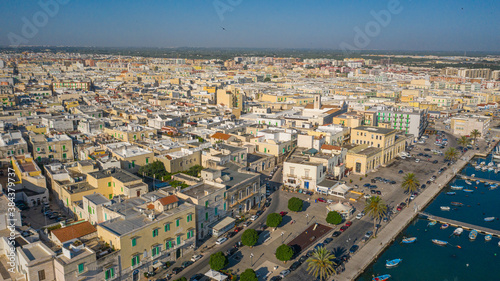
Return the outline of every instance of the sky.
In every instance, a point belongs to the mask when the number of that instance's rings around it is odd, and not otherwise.
[[[446,51],[500,51],[500,1],[496,0],[339,0],[298,1],[292,0],[71,0],[2,0],[0,7],[0,46],[15,45],[83,46],[108,47],[182,47],[301,48],[324,49]]]

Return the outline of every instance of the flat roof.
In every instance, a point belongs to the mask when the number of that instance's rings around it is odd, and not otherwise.
[[[395,131],[397,130],[392,129],[376,127],[366,126],[360,126],[352,129],[355,130],[360,130],[374,133],[383,134],[385,135]]]

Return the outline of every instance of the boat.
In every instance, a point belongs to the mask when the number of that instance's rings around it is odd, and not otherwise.
[[[479,164],[482,166],[486,165],[486,162],[483,161]]]
[[[454,185],[456,186],[451,186],[451,189],[454,190],[461,190],[465,187],[462,186],[458,186]]]
[[[498,184],[496,183],[492,184],[491,184],[489,188],[490,190],[495,189],[498,187]]]
[[[430,221],[428,224],[428,226],[433,226],[437,224],[437,221]]]
[[[456,192],[446,192],[446,195],[456,195]]]
[[[494,162],[489,162],[488,165],[488,167],[490,167],[494,165]]]
[[[475,183],[478,185],[480,184],[480,181],[478,180],[477,179]]]
[[[455,229],[453,233],[453,235],[460,236],[463,232],[463,228],[462,228],[458,227],[460,228]]]
[[[471,184],[473,183],[467,180],[465,180],[465,183],[469,185],[473,185]]]
[[[463,203],[457,202],[451,202],[450,204],[454,206],[463,206]]]
[[[388,274],[384,274],[386,275],[382,275],[375,277],[372,278],[372,281],[385,281],[387,280],[392,276]]]
[[[440,228],[443,229],[445,229],[449,227],[449,224],[445,223],[446,224],[442,224]]]
[[[495,169],[493,167],[489,167],[487,170],[491,172],[492,171]]]
[[[498,245],[500,248],[500,242],[499,240]]]
[[[415,237],[411,237],[409,238],[405,238],[401,241],[403,242],[401,243],[408,244],[416,242],[417,238]]]
[[[464,192],[471,193],[475,191],[471,189],[463,189]]]
[[[477,238],[478,232],[477,230],[473,229],[469,234],[469,239],[471,240],[475,240]]]
[[[435,244],[442,246],[445,246],[449,243],[446,241],[436,239],[432,239],[432,242]]]
[[[484,219],[485,222],[490,222],[495,220],[495,217],[487,217],[485,218]]]
[[[441,206],[440,209],[444,211],[449,211],[451,208],[448,206]]]
[[[492,240],[492,236],[493,235],[489,234],[485,236],[485,241],[491,241]]]
[[[402,259],[395,259],[391,260],[387,260],[386,263],[386,267],[394,267],[398,265],[402,262]]]
[[[475,177],[475,174],[472,174],[471,177]]]

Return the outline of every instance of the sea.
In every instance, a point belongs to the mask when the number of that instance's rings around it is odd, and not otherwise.
[[[465,230],[460,237],[452,235],[456,227],[441,228],[441,224],[429,225],[429,220],[419,217],[413,220],[407,228],[403,230],[392,244],[367,269],[357,280],[362,281],[370,281],[375,276],[387,274],[392,275],[389,280],[422,281],[500,280],[500,253],[499,238],[493,237],[491,241],[485,241],[485,235],[479,234],[476,240],[468,240],[469,231]],[[493,189],[481,182],[477,183],[474,180],[470,186],[460,176],[456,176],[423,211],[429,214],[491,229],[500,230],[500,198],[500,187]],[[486,180],[493,180],[500,181],[500,173],[489,172],[475,169],[475,165],[483,161],[487,164],[492,161],[492,154],[485,158],[475,157],[460,171],[460,175],[471,176]],[[386,261],[399,258],[403,260],[396,268],[386,268]],[[401,244],[401,240],[405,237],[417,237],[417,241],[412,244]],[[452,185],[464,186],[465,189],[473,189],[472,194],[459,190],[451,190]],[[432,243],[432,239],[447,241],[449,245],[441,246]],[[464,204],[460,207],[452,206],[450,202],[459,202]],[[489,222],[483,221],[487,217],[495,217],[495,221]],[[450,211],[441,210],[440,206],[450,206]],[[446,192],[456,191],[456,195],[447,195]],[[495,167],[500,161],[494,161]]]

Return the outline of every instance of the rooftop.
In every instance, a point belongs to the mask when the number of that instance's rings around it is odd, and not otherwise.
[[[360,126],[352,129],[355,130],[359,130],[364,131],[381,134],[386,135],[390,133],[397,131],[393,129],[392,129],[376,127],[366,126]]]

